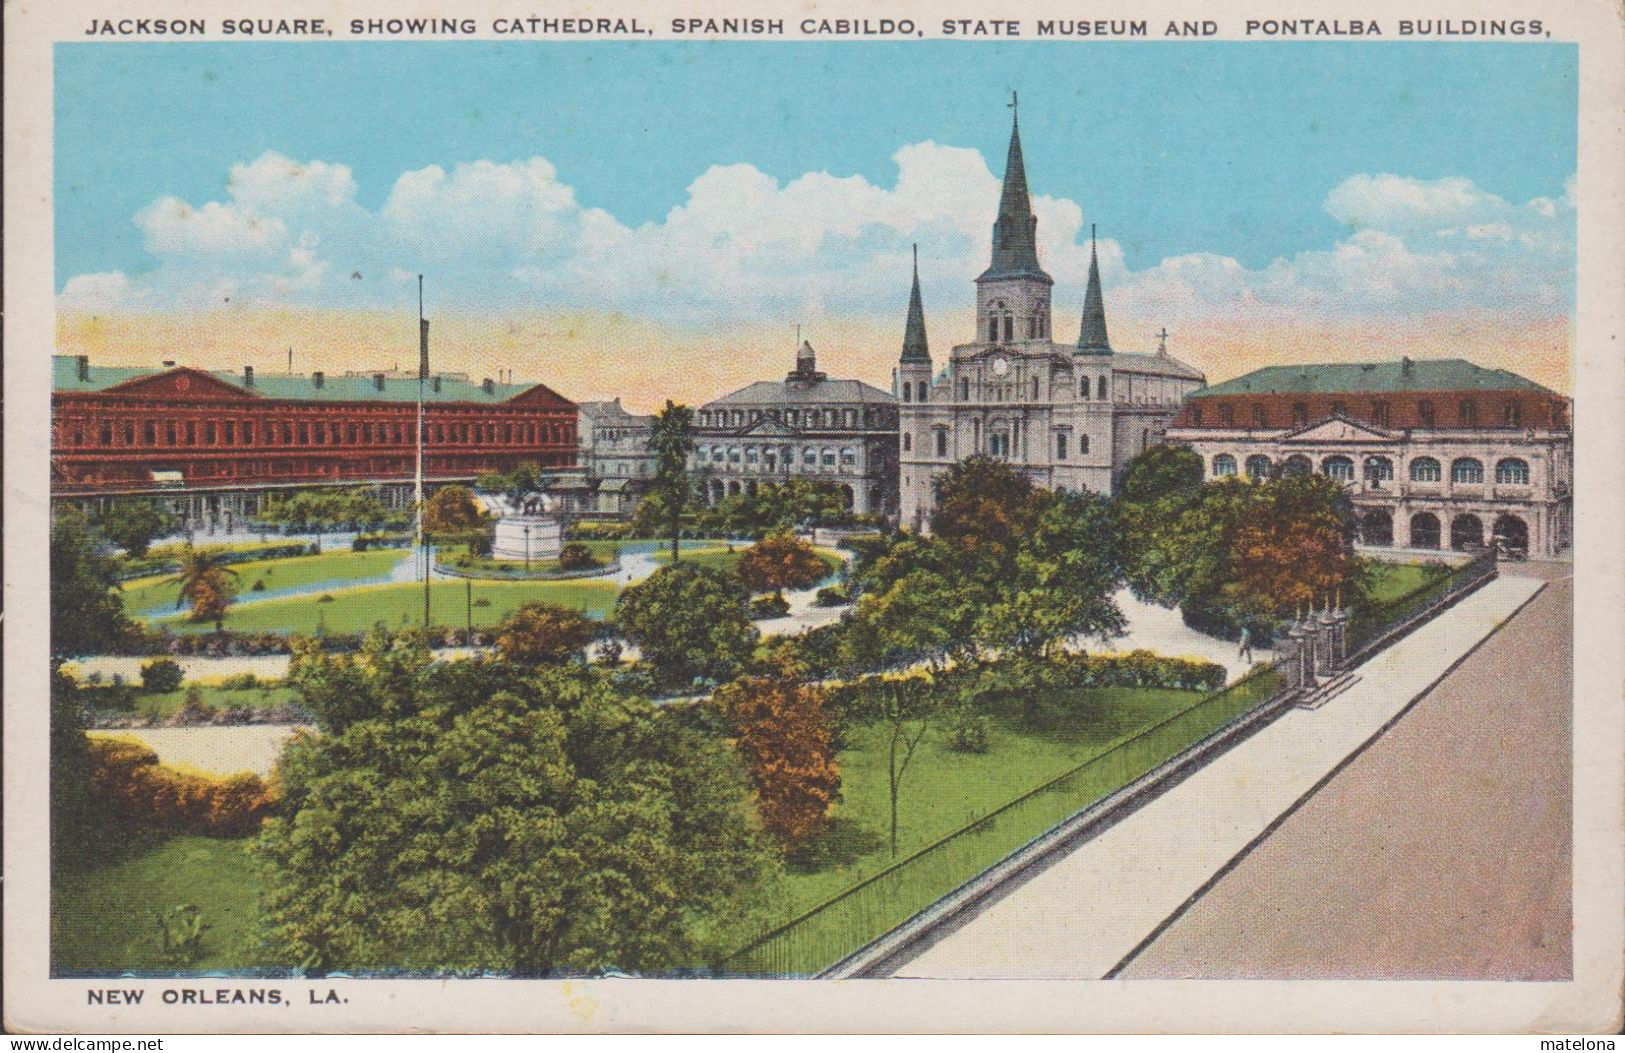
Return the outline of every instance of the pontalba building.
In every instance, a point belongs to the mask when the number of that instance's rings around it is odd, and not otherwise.
[[[1486,369],[1461,359],[1402,360],[1385,362],[1267,367],[1194,393],[1167,437],[1201,454],[1209,479],[1319,473],[1345,483],[1355,505],[1361,542],[1369,546],[1470,551],[1497,542],[1506,553],[1555,556],[1571,543],[1573,451],[1568,399],[1505,369]]]
[[[916,265],[903,345],[893,384],[899,401],[901,521],[910,530],[925,527],[933,506],[933,480],[953,464],[979,454],[1010,463],[1038,486],[1109,493],[1128,460],[1159,440],[1187,394],[1203,386],[1204,374],[1166,354],[1165,344],[1155,355],[1116,352],[1109,338],[1097,258],[1093,252],[1077,342],[1056,343],[1052,331],[1052,279],[1041,267],[1019,131],[1015,123],[1011,135],[989,266],[976,280],[977,332],[974,341],[953,347],[943,371],[937,372],[930,354]]]
[[[760,484],[799,476],[835,485],[842,494],[848,509],[860,514],[895,515],[897,506],[898,452],[898,409],[892,394],[855,379],[833,379],[817,369],[814,349],[805,341],[798,349],[795,367],[783,381],[760,381],[705,404],[697,411],[696,448],[692,463],[703,495],[711,504],[728,496],[756,493]]]
[[[186,529],[230,528],[256,512],[269,492],[326,485],[377,484],[383,501],[399,507],[410,506],[416,457],[417,376],[389,372],[329,377],[323,373],[256,375],[251,366],[238,373],[166,365],[159,369],[92,366],[85,356],[53,357],[51,484],[53,498],[71,498],[89,506],[119,495],[157,495]],[[510,469],[527,461],[555,471],[573,466],[577,449],[575,405],[543,384],[472,383],[456,375],[432,375],[425,383],[425,477],[430,483],[471,482],[481,471]]]

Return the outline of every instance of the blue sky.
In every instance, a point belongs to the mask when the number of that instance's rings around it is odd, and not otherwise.
[[[899,147],[924,141],[979,150],[996,175],[1002,169],[1010,88],[1018,89],[1033,192],[1074,201],[1121,246],[1123,267],[1134,272],[1185,253],[1220,253],[1253,270],[1303,250],[1327,247],[1348,230],[1326,210],[1327,194],[1355,173],[1388,173],[1413,180],[1462,179],[1510,203],[1558,197],[1576,166],[1576,48],[1556,44],[1157,43],[482,43],[279,44],[78,44],[57,46],[56,200],[58,288],[76,275],[107,271],[137,276],[159,264],[131,217],[165,194],[193,204],[223,199],[228,169],[267,153],[345,165],[353,172],[356,204],[376,211],[402,173],[434,165],[546,157],[583,207],[603,209],[629,228],[658,219],[685,200],[685,189],[712,165],[747,164],[782,183],[814,171],[892,186]]]

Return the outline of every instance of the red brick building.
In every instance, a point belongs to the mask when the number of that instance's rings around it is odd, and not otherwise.
[[[268,492],[328,485],[374,484],[386,502],[399,508],[410,503],[415,468],[416,374],[384,373],[339,376],[211,372],[187,367],[152,369],[92,366],[84,356],[55,356],[53,386],[52,495],[94,506],[116,495],[158,494],[182,522],[193,528],[229,527],[255,512]],[[471,481],[478,473],[533,462],[546,469],[569,469],[576,463],[577,406],[543,384],[472,383],[462,376],[438,375],[427,381],[425,479],[434,484]]]

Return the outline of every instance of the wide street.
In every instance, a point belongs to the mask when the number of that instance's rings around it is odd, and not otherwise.
[[[1056,858],[943,932],[893,973],[903,977],[1101,978],[1123,967],[1123,976],[1559,976],[1568,963],[1568,671],[1552,661],[1569,649],[1568,587],[1559,581],[1499,633],[1495,631],[1543,585],[1517,567],[1361,666],[1362,679],[1318,710],[1293,710],[1094,838]]]
[[[1490,980],[1560,980],[1571,976],[1571,733],[1572,566],[1508,564],[1502,573],[1550,578],[1544,591],[1298,810],[1121,971],[1123,977],[1284,978],[1443,978]]]

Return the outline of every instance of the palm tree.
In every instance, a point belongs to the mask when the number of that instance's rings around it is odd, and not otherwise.
[[[650,495],[660,502],[659,507],[664,511],[670,536],[671,556],[674,563],[680,558],[680,543],[681,519],[692,498],[692,488],[687,460],[694,447],[693,409],[668,400],[663,410],[656,414],[648,445],[656,460],[655,476]]]
[[[194,549],[189,545],[182,551],[179,572],[165,583],[179,585],[176,607],[178,611],[188,600],[192,605],[191,620],[196,621],[214,620],[217,632],[222,631],[224,614],[234,599],[236,588],[234,580],[239,573],[225,564],[225,551],[216,549]]]

